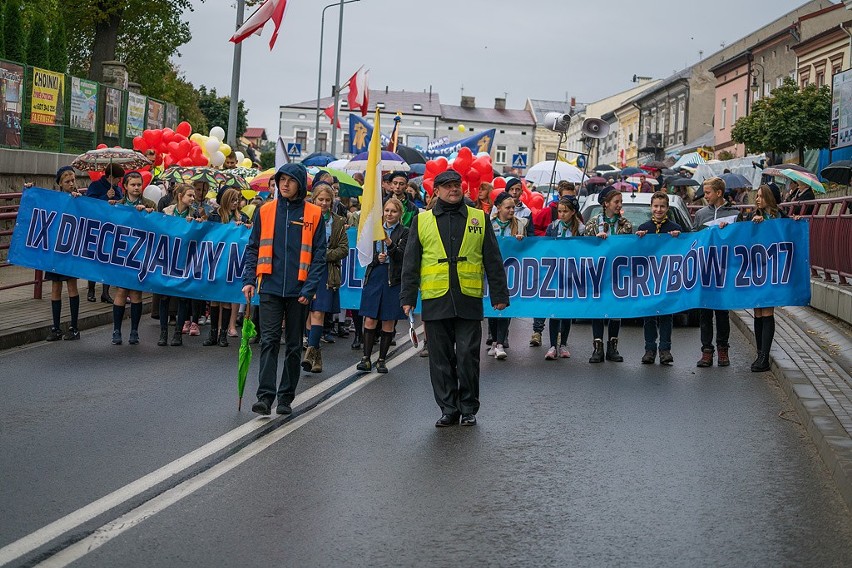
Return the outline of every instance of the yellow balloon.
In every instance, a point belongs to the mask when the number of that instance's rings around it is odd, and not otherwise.
[[[239,165],[243,167],[248,168],[252,167],[252,162],[250,158],[244,158],[240,163]]]
[[[465,132],[466,130],[466,129],[465,125],[461,124],[459,124],[458,127],[458,131],[461,132]]]
[[[227,157],[232,152],[231,147],[227,144],[221,144],[219,148],[219,149],[223,154],[223,155]]]
[[[201,134],[196,132],[191,135],[189,139],[191,140],[189,141],[195,142],[199,144],[201,144],[202,138],[203,138]]]

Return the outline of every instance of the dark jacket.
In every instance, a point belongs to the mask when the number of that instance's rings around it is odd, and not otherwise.
[[[811,201],[816,199],[814,191],[809,185],[805,191],[798,190],[796,194],[791,196],[789,200],[793,202]],[[814,206],[812,205],[800,207],[798,214],[803,215],[809,215],[813,212]]]
[[[434,320],[456,318],[475,320],[483,320],[483,303],[481,299],[462,294],[455,266],[451,263],[449,292],[441,297],[422,301],[422,316],[424,320]],[[509,296],[502,256],[494,232],[485,228],[483,243],[483,263],[492,305],[509,304]],[[459,252],[466,225],[467,205],[452,206],[438,200],[432,210],[436,218],[437,227],[446,251],[449,257],[457,257]],[[423,248],[419,240],[418,227],[419,216],[414,218],[410,231],[403,264],[400,299],[402,305],[415,306],[420,285],[420,273]]]
[[[318,227],[314,233],[312,262],[305,282],[298,281],[299,260],[304,216],[304,199],[289,200],[280,197],[276,202],[277,210],[276,214],[273,247],[272,274],[263,276],[258,293],[266,293],[284,297],[303,297],[313,299],[326,263],[326,237],[324,227]],[[245,254],[245,265],[243,280],[244,285],[254,285],[256,280],[257,258],[262,225],[258,207],[254,216],[252,228]]]
[[[410,232],[410,228],[406,227],[399,222],[389,236],[392,242],[387,248],[387,252],[389,260],[388,272],[389,286],[395,286],[400,284],[403,265],[403,259]],[[365,286],[375,266],[379,265],[378,254],[374,252],[372,261],[367,266],[363,284]]]
[[[659,232],[668,234],[674,231],[684,232],[680,225],[670,220],[666,220],[662,225]],[[653,220],[649,220],[638,227],[637,231],[646,231],[650,234],[657,234],[657,228]]]
[[[399,221],[407,227],[410,227],[414,217],[419,214],[419,208],[406,197],[398,198],[403,206],[403,213]],[[383,203],[386,203],[390,197],[397,197],[392,193],[391,193],[383,197]]]
[[[116,200],[121,199],[123,195],[119,187],[110,185],[104,176],[100,180],[94,181],[89,185],[85,194],[88,197],[107,201],[111,199]],[[111,186],[115,191],[116,195],[112,198],[106,196]]]
[[[557,219],[552,222],[548,225],[544,236],[551,237],[559,237],[560,229],[560,225],[561,221]],[[573,236],[584,236],[585,232],[585,225],[581,222],[579,222],[578,229],[578,234]]]
[[[342,281],[341,262],[349,253],[349,247],[348,236],[345,229],[345,219],[332,213],[332,228],[330,237],[328,243],[326,257],[326,262],[328,269],[328,277],[326,281],[326,288],[334,290],[340,288]],[[324,231],[324,226],[320,228]]]
[[[221,223],[222,221],[221,217],[218,211],[215,211],[207,217],[207,221],[210,222]],[[245,214],[240,211],[236,211],[237,215],[238,215],[239,219],[242,223],[246,224],[251,223],[249,219]]]
[[[766,215],[764,211],[755,209],[747,213],[741,212],[737,220],[740,221],[751,221],[754,217],[759,215],[764,217],[765,220],[769,220],[783,218],[788,218],[788,215],[782,210],[777,211],[779,216],[773,217]]]

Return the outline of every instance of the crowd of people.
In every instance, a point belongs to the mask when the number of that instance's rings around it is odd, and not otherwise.
[[[606,184],[587,197],[600,204],[602,212],[583,220],[577,194],[586,189],[569,182],[559,182],[553,201],[534,213],[522,202],[523,181],[512,177],[496,196],[492,185],[483,183],[475,201],[461,191],[461,177],[451,169],[436,176],[432,196],[424,194],[405,172],[389,172],[382,178],[384,239],[375,242],[372,260],[367,267],[358,310],[340,310],[341,262],[349,253],[348,228],[359,224],[360,213],[357,199],[340,198],[337,179],[322,171],[310,182],[302,164],[285,164],[270,181],[270,197],[255,200],[252,219],[241,211],[249,203],[237,189],[214,190],[206,182],[174,183],[157,204],[143,197],[143,176],[112,165],[84,191],[76,189],[76,175],[70,167],[59,168],[55,188],[77,197],[100,200],[147,214],[156,212],[192,223],[224,223],[249,231],[243,282],[243,305],[155,294],[151,318],[159,319],[159,346],[181,346],[185,335],[198,336],[202,325],[209,325],[209,332],[201,345],[227,347],[255,294],[259,294],[259,307],[253,314],[259,330],[260,374],[255,412],[269,415],[276,398],[278,414],[289,414],[301,370],[318,374],[323,371],[322,345],[354,332],[353,350],[361,351],[357,371],[387,373],[387,355],[395,341],[397,321],[407,318],[420,294],[427,346],[420,353],[429,358],[433,387],[444,425],[476,423],[483,282],[487,279],[492,303],[499,311],[510,302],[497,238],[522,239],[544,237],[559,239],[584,238],[606,239],[616,235],[665,235],[676,239],[684,230],[701,230],[712,224],[722,231],[727,222],[707,223],[724,219],[759,223],[784,217],[778,187],[761,185],[749,212],[733,207],[723,180],[714,177],[703,182],[706,206],[695,213],[693,227],[681,227],[669,217],[669,193],[658,191],[651,197],[650,220],[636,227],[623,215],[621,190]],[[53,324],[47,341],[78,339],[79,292],[75,278],[47,272],[46,279],[52,282],[51,297]],[[725,310],[700,310],[701,355],[697,367],[729,366],[729,315]],[[99,299],[113,304],[113,345],[122,345],[126,305],[130,305],[129,345],[140,343],[139,326],[142,315],[142,291],[104,286]],[[672,365],[672,314],[644,318],[645,349],[640,363]],[[593,319],[591,364],[625,361],[618,348],[620,319]],[[755,332],[759,352],[751,370],[767,371],[775,327],[773,308],[755,309]],[[571,318],[551,318],[548,325],[549,345],[543,357],[549,361],[571,358],[568,341],[572,326]],[[508,359],[510,317],[490,317],[487,322],[486,355],[502,361]],[[66,333],[60,331],[62,283],[66,282],[71,318]],[[530,347],[540,347],[547,320],[535,317]],[[283,335],[285,349],[284,368],[278,383],[278,358]],[[87,300],[95,301],[95,282],[89,282]],[[169,323],[174,322],[174,330],[169,340]]]

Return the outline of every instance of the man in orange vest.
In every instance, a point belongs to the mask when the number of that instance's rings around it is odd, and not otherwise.
[[[257,289],[260,295],[259,325],[261,350],[257,401],[252,408],[253,412],[263,415],[271,414],[272,405],[277,395],[277,414],[290,414],[301,369],[301,341],[309,302],[313,298],[326,263],[326,238],[320,207],[304,201],[307,191],[307,172],[303,164],[285,164],[276,173],[274,178],[278,193],[277,199],[260,206],[255,215],[251,235],[245,253],[245,267],[243,275],[243,291],[248,303]],[[285,327],[285,360],[280,382],[276,390],[278,359],[283,320]]]

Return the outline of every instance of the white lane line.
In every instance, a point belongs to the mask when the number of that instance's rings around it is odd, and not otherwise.
[[[41,547],[60,536],[150,489],[226,448],[256,430],[269,424],[270,418],[259,417],[242,425],[150,473],[75,511],[7,545],[0,549],[0,567]],[[292,406],[296,407],[335,387],[353,374],[353,367],[347,368],[295,397]],[[410,356],[401,355],[393,358],[392,362],[402,357],[401,361],[407,360]],[[410,340],[406,337],[400,344]],[[418,335],[423,331],[418,328]]]
[[[74,562],[130,529],[138,525],[222,476],[231,470],[267,449],[288,435],[310,422],[380,377],[377,373],[373,372],[359,379],[303,415],[298,417],[288,424],[257,440],[231,456],[207,470],[166,491],[113,521],[102,526],[90,535],[55,554],[37,565],[40,567],[57,568],[66,566]],[[416,350],[410,349],[400,356],[395,358],[387,365],[390,370],[412,357]]]

